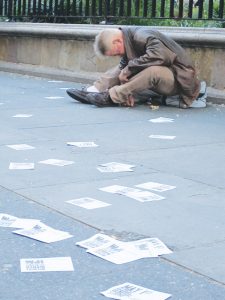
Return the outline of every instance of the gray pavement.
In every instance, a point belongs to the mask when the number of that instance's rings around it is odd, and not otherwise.
[[[0,72],[1,89],[0,98],[0,213],[7,213],[22,218],[35,218],[54,228],[70,232],[74,237],[63,241],[47,244],[13,234],[11,228],[0,228],[0,300],[50,299],[77,300],[107,299],[99,293],[109,288],[127,281],[152,289],[171,294],[173,300],[225,300],[225,162],[225,107],[217,105],[209,105],[204,109],[190,109],[186,110],[164,107],[154,110],[145,105],[133,108],[122,108],[118,107],[100,108],[75,102],[66,95],[64,88],[81,87],[81,83],[54,82],[44,79]],[[159,237],[174,253],[156,258],[143,259],[121,265],[116,265],[86,253],[84,249],[77,247],[74,243],[92,236],[98,232],[103,232],[125,241],[135,240],[145,237]],[[142,203],[124,196],[102,192],[99,188],[114,184],[132,187],[149,180],[176,186],[174,190],[164,192],[165,200]],[[19,263],[21,258],[52,257],[71,256],[74,266],[74,272],[21,273]],[[89,210],[68,204],[64,201],[86,196],[95,198],[113,205],[103,208]],[[99,164],[113,161],[135,165],[134,172],[116,173],[101,173],[96,168]],[[39,164],[38,162],[50,158],[73,160],[74,164],[63,167]],[[35,162],[35,170],[8,170],[11,161],[18,162]],[[79,148],[65,145],[69,141],[94,141],[100,146],[95,148]],[[34,150],[20,151],[9,149],[6,145],[24,143],[34,146]],[[155,124],[148,121],[161,116],[175,119],[173,123]],[[149,139],[149,134],[175,135],[177,139],[171,140]],[[32,114],[31,118],[13,118],[12,115],[21,114]],[[59,99],[45,99],[50,96],[59,96],[64,97]]]

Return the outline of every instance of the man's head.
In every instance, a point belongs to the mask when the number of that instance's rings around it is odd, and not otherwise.
[[[98,34],[95,39],[94,48],[95,52],[97,55],[110,56],[123,56],[125,53],[123,34],[121,30],[119,29],[105,29]]]

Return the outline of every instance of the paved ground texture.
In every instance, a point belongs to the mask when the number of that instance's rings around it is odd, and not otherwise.
[[[60,82],[51,82],[47,79],[22,76],[1,72],[0,77],[1,84],[0,103],[0,213],[6,213],[22,218],[35,218],[54,228],[70,232],[74,236],[63,241],[47,244],[13,234],[11,228],[0,227],[0,300],[9,300],[47,299],[54,300],[107,300],[100,292],[119,284],[130,282],[152,289],[172,294],[172,300],[225,300],[225,129],[225,107],[210,104],[204,109],[182,109],[163,107],[153,110],[146,106],[131,108],[110,107],[102,108],[77,103],[66,95],[65,88],[82,86],[78,83]],[[174,253],[155,258],[145,258],[121,265],[117,265],[87,253],[74,244],[99,232],[103,232],[113,236],[120,240],[129,241],[147,237],[159,237]],[[161,193],[166,198],[160,201],[142,202],[120,195],[103,192],[99,188],[115,184],[133,187],[138,184],[151,181],[176,186],[175,189]],[[57,272],[21,273],[19,259],[71,256],[74,267],[74,272]],[[107,207],[89,210],[66,203],[65,201],[82,197],[91,197],[112,204]],[[135,165],[133,172],[113,173],[102,173],[97,170],[97,165],[109,162],[117,162]],[[35,162],[35,170],[9,170],[9,162]],[[74,161],[74,164],[62,167],[41,164],[38,162],[51,158]],[[93,141],[100,146],[93,148],[80,148],[66,145],[70,141]],[[13,144],[31,144],[35,149],[23,151],[14,150],[6,146]],[[153,123],[148,120],[159,117],[173,118],[175,122],[167,123]],[[152,139],[148,135],[163,135],[176,136],[174,140]],[[15,114],[32,114],[30,118],[14,118]],[[62,97],[56,99],[47,97]]]

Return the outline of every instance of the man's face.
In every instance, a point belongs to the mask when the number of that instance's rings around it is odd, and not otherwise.
[[[117,39],[113,41],[112,40],[111,49],[105,52],[105,55],[108,56],[123,56],[125,54],[125,50],[124,46],[123,39]]]

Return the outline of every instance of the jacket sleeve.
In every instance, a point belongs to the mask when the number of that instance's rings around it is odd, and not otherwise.
[[[133,75],[139,72],[148,67],[153,66],[168,66],[168,67],[172,65],[177,55],[168,48],[158,39],[154,37],[149,37],[147,40],[145,47],[145,54],[139,57],[133,59],[129,61],[127,66],[123,69],[123,72],[129,76]]]
[[[120,59],[119,66],[120,70],[122,70],[127,66],[128,62],[128,60],[126,56],[124,56]]]

